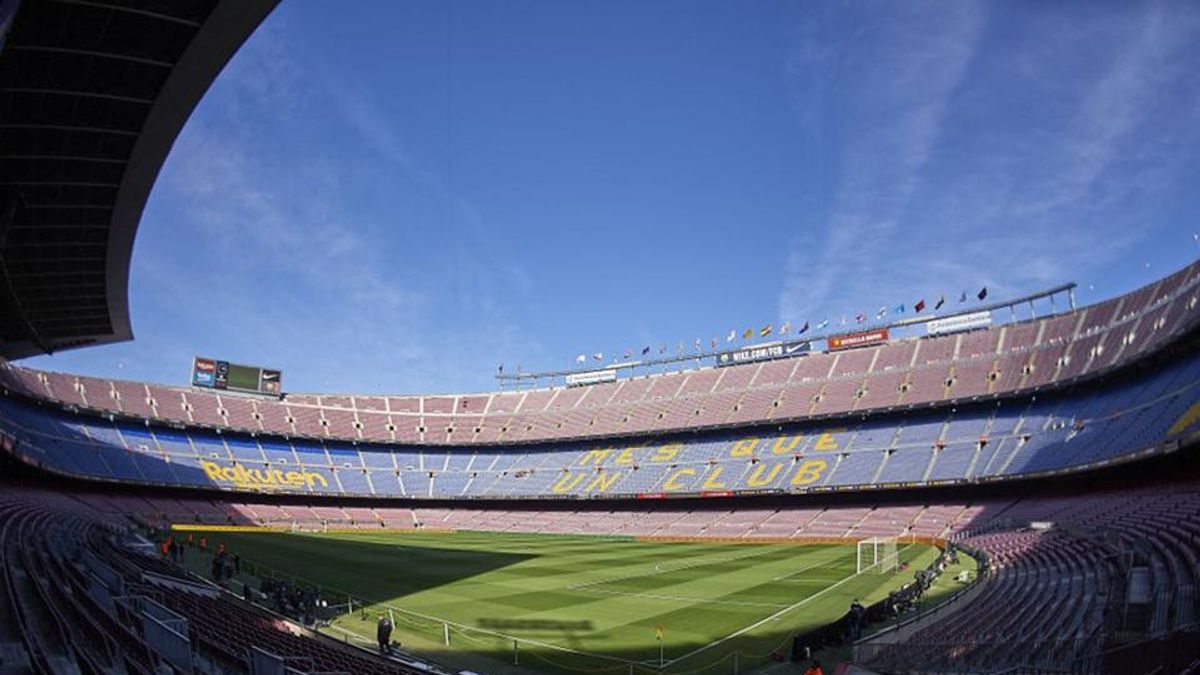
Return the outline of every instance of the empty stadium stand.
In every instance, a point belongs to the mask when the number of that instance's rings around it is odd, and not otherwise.
[[[997,399],[1086,381],[1129,365],[1188,334],[1200,318],[1200,262],[1128,294],[1070,312],[971,332],[906,339],[874,347],[830,353],[819,352],[781,360],[640,377],[586,387],[436,396],[390,396],[290,394],[279,399],[29,370],[9,364],[1,373],[3,386],[12,393],[135,420],[151,419],[169,424],[326,440],[456,446],[482,444],[492,445],[588,438],[601,438],[839,417],[851,412],[882,412]]]
[[[866,536],[916,537],[952,542],[985,561],[982,593],[901,642],[859,645],[864,663],[885,672],[930,672],[952,667],[961,672],[992,672],[1016,666],[1054,672],[1150,672],[1121,670],[1129,656],[1118,648],[1122,636],[1196,634],[1200,567],[1200,483],[1187,480],[1089,491],[1056,489],[1049,495],[1033,490],[1011,497],[993,495],[951,503],[931,499],[816,505],[782,502],[655,503],[615,502],[583,508],[525,502],[480,506],[357,507],[352,501],[289,505],[270,500],[145,496],[111,493],[100,487],[64,492],[51,486],[4,485],[0,506],[2,584],[12,608],[0,618],[0,639],[6,664],[38,662],[60,673],[121,665],[130,672],[150,672],[179,651],[237,669],[245,668],[252,646],[308,664],[314,672],[414,672],[399,664],[319,638],[196,579],[168,561],[129,548],[134,523],[156,528],[170,523],[249,524],[291,528],[387,528],[590,534],[665,539],[709,538],[776,541],[855,541]],[[186,642],[163,644],[146,628],[151,616],[184,622]]]
[[[80,673],[93,672],[194,672],[247,672],[253,647],[285,660],[292,673],[364,673],[376,675],[425,672],[315,634],[268,613],[192,576],[154,553],[153,545],[148,555],[129,545],[137,540],[121,502],[110,502],[106,510],[56,492],[3,484],[0,500],[0,590],[5,594],[0,622],[0,667],[6,672]]]
[[[604,496],[755,492],[796,492],[989,481],[1076,471],[1176,450],[1196,435],[1200,417],[1200,355],[1185,349],[1151,367],[1146,366],[1091,384],[968,406],[936,405],[925,410],[782,425],[635,438],[511,445],[441,445],[356,443],[159,425],[152,420],[132,421],[12,395],[0,397],[0,430],[13,440],[12,451],[25,462],[62,474],[121,482],[193,487],[427,499],[563,496]]]
[[[1193,457],[1200,434],[1200,261],[1148,285],[1095,304],[964,332],[897,339],[877,346],[636,377],[582,387],[433,395],[293,393],[269,397],[45,371],[0,362],[0,673],[249,673],[261,657],[300,673],[427,673],[333,641],[231,595],[159,556],[142,533],[175,525],[241,525],[287,530],[457,530],[760,542],[852,542],[869,537],[905,537],[970,551],[982,561],[980,585],[933,616],[855,645],[856,660],[881,672],[1200,673],[1200,486]],[[0,39],[0,124],[21,131],[0,137],[0,351],[5,359],[131,339],[126,292],[133,237],[150,188],[181,126],[222,66],[275,5],[274,0],[0,1],[7,23]]]

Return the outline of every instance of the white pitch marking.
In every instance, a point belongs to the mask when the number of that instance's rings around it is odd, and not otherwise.
[[[634,573],[622,576],[612,577],[569,585],[564,588],[568,590],[575,590],[597,585],[630,579],[648,577],[693,568],[735,561],[763,555],[769,551],[764,550],[755,552],[745,555],[711,559],[705,559],[670,567],[663,567],[657,564],[654,572]]]
[[[774,578],[773,581],[782,581],[798,574],[815,568],[820,567],[838,560],[847,556],[846,552],[839,555],[827,560],[819,561],[807,566],[801,568],[793,572],[780,576]]]
[[[748,632],[768,623],[774,621],[797,608],[802,606],[860,575],[860,573],[856,572],[812,595],[808,596],[793,604],[784,608],[773,614],[763,619],[715,641],[669,661],[664,665],[668,667],[674,664]],[[914,544],[910,544],[904,548],[898,554],[911,548]]]
[[[691,597],[623,591],[609,591],[597,589],[586,588],[582,589],[575,589],[582,592],[633,597],[673,601],[682,601],[697,604],[705,604],[772,608],[778,609],[786,606],[774,603],[761,603],[745,601],[722,600]]]

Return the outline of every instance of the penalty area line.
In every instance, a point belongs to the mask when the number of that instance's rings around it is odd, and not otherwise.
[[[770,551],[753,551],[744,555],[729,556],[717,558],[703,558],[671,566],[664,566],[657,563],[653,572],[634,572],[624,575],[604,578],[572,584],[562,587],[566,590],[581,590],[594,586],[633,579],[662,575],[685,570],[737,561],[764,555]]]
[[[786,607],[763,619],[715,641],[669,661],[664,665],[669,666],[715,647],[725,642],[740,636],[772,621],[804,605],[860,575],[856,572],[829,586]]]
[[[827,560],[818,561],[787,574],[775,577],[772,581],[783,581],[801,573],[807,571],[830,564],[843,558],[848,556],[845,552]]]
[[[701,653],[776,620],[781,617],[853,579],[862,575],[858,571],[839,581],[778,611],[767,617],[715,641],[668,661],[663,666],[667,667]],[[910,544],[897,553],[909,550],[914,544]]]
[[[590,588],[575,589],[576,592],[593,593],[605,595],[619,596],[660,600],[686,602],[694,604],[759,607],[778,609],[786,606],[776,603],[764,603],[756,602],[713,599],[626,591],[613,591]]]

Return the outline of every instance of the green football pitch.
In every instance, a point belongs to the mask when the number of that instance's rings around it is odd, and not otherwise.
[[[245,569],[272,570],[320,587],[326,599],[346,606],[327,631],[341,638],[370,642],[378,616],[390,611],[397,625],[394,639],[410,650],[456,667],[498,673],[533,670],[548,672],[724,673],[745,670],[788,648],[792,634],[819,626],[841,617],[855,597],[867,604],[896,589],[937,556],[937,549],[923,545],[900,546],[900,560],[909,563],[909,571],[890,574],[856,574],[855,545],[672,543],[615,538],[492,533],[302,534],[264,532],[212,534],[241,556]]]

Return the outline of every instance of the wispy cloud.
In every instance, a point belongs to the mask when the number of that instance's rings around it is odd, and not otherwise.
[[[834,51],[805,47],[801,53],[821,56],[798,60],[792,67],[801,84],[813,78],[839,77],[847,91],[833,92],[837,121],[820,120],[822,131],[846,138],[837,174],[835,196],[826,214],[829,235],[820,243],[797,241],[790,256],[778,307],[781,318],[834,315],[987,284],[996,295],[1034,290],[1107,265],[1155,232],[1147,223],[1162,205],[1157,197],[1170,191],[1181,164],[1197,156],[1180,141],[1196,138],[1195,108],[1164,100],[1195,89],[1187,55],[1195,56],[1197,12],[1180,6],[1108,7],[1104,11],[1014,14],[1009,7],[953,4],[896,17],[874,17],[861,41]]]
[[[135,272],[135,289],[145,289],[158,317],[173,298],[190,295],[201,310],[180,319],[197,321],[194,350],[285,367],[292,390],[441,391],[472,388],[520,343],[526,353],[537,350],[537,342],[522,333],[507,304],[530,291],[521,269],[491,262],[487,226],[481,214],[408,151],[399,130],[365,88],[329,77],[298,54],[272,27],[253,42],[257,55],[232,63],[225,85],[181,137],[160,187],[164,213],[143,225],[144,248]],[[394,187],[431,205],[430,221],[407,219],[380,220]],[[343,134],[361,154],[332,152],[330,145],[304,142],[314,134]],[[459,231],[449,238],[453,250],[436,250],[423,234],[448,224]],[[356,202],[365,193],[376,195],[385,208],[362,209]],[[183,256],[208,260],[210,265],[185,264]],[[279,128],[264,127],[261,120],[274,119]]]
[[[861,49],[825,50],[807,44],[789,67],[800,78],[815,78],[826,95],[835,93],[824,81],[854,78],[849,86],[860,87],[864,96],[850,102],[843,130],[844,147],[837,167],[829,167],[840,177],[826,225],[810,223],[814,230],[825,229],[825,241],[818,249],[809,241],[797,241],[787,263],[786,279],[779,306],[781,319],[810,316],[819,299],[846,300],[859,292],[872,274],[871,267],[888,258],[894,233],[902,227],[923,169],[938,141],[949,100],[960,84],[981,37],[985,15],[982,4],[967,2],[950,4],[946,15],[909,5],[893,7],[896,14],[881,12],[863,18],[862,32],[853,43]],[[930,32],[922,28],[937,19],[940,30]],[[811,39],[825,31],[805,31]],[[820,132],[832,131],[823,124]]]

